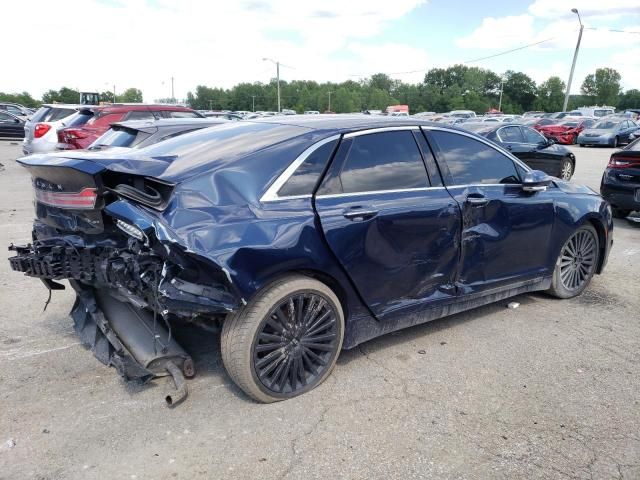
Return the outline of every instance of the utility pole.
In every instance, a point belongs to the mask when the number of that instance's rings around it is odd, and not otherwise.
[[[113,103],[116,103],[116,87],[114,83],[113,88]]]
[[[172,75],[171,80],[171,94],[172,102],[175,103],[174,88],[174,78]]]
[[[331,112],[331,94],[333,93],[332,91],[328,91],[328,111]]]
[[[565,97],[563,105],[563,111],[567,111],[568,104],[570,93],[572,81],[573,77],[578,54],[579,50],[584,27],[581,20],[578,10],[574,8],[570,10],[577,15],[580,24],[580,28],[576,47],[573,58],[572,66],[570,71],[570,75],[568,80]]]
[[[277,81],[277,110],[279,114],[281,111],[281,103],[280,82],[280,76],[279,72],[280,68],[280,62],[269,58],[264,57],[262,61],[269,61],[275,64],[276,65]]]
[[[213,110],[212,105],[212,101],[210,98],[209,102],[210,110]]]
[[[502,111],[501,108],[502,99],[503,95],[504,79],[505,78],[501,77],[501,85],[499,101],[499,105],[498,109],[500,113]]]
[[[255,112],[255,99],[256,95],[251,95],[252,101],[252,112]]]

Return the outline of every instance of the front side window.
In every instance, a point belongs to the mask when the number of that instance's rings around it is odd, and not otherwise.
[[[11,116],[6,113],[0,112],[0,121],[5,122],[9,122],[9,121],[13,122],[13,118],[15,118]]]
[[[278,192],[279,197],[306,195],[312,194],[318,181],[336,146],[337,140],[333,140],[322,145],[313,151],[296,170]]]
[[[412,132],[408,130],[400,130],[361,135],[353,138],[339,173],[335,179],[324,193],[351,193],[422,188],[429,186],[426,169]]]
[[[497,150],[477,140],[455,133],[438,131],[429,132],[434,138],[439,150],[441,159],[446,163],[452,178],[445,183],[449,185],[500,184],[508,184],[521,183],[514,164],[512,160]]]
[[[545,139],[540,133],[533,129],[528,127],[522,127],[523,132],[525,140],[525,143],[534,144],[539,144],[546,141]]]

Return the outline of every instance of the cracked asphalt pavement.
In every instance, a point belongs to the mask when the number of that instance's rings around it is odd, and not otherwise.
[[[397,478],[498,479],[529,478],[640,479],[640,305],[639,286],[640,229],[625,221],[615,221],[614,246],[607,268],[581,297],[563,302],[538,293],[516,297],[521,307],[509,310],[505,301],[376,339],[341,354],[335,371],[323,385],[300,398],[269,405],[255,404],[233,385],[224,371],[218,350],[219,335],[193,327],[181,332],[181,341],[192,351],[198,373],[189,383],[190,397],[176,409],[165,408],[163,395],[172,388],[168,378],[143,386],[123,383],[114,370],[103,366],[77,342],[68,313],[74,300],[71,291],[55,292],[47,311],[42,310],[48,294],[39,281],[10,272],[7,260],[0,262],[0,479],[168,479],[177,478],[382,479]],[[29,176],[14,161],[20,154],[20,145],[0,141],[0,233],[0,246],[28,241],[33,213]],[[611,149],[575,149],[578,164],[574,180],[597,189]]]

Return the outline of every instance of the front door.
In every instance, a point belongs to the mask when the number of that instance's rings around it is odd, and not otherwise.
[[[489,144],[463,134],[430,129],[427,133],[440,168],[444,173],[446,187],[456,200],[462,212],[462,234],[459,275],[457,284],[462,294],[482,292],[496,288],[502,288],[549,274],[548,245],[554,218],[553,199],[545,192],[529,193],[522,190],[519,172],[513,160]]]
[[[396,127],[389,130],[351,134],[343,139],[330,168],[315,196],[315,206],[327,242],[366,304],[378,318],[406,308],[418,307],[425,303],[452,298],[457,294],[454,285],[458,263],[461,218],[458,206],[437,178],[431,185],[424,161],[434,162],[432,155],[418,128]]]

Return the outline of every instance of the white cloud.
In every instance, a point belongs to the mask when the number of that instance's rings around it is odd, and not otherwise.
[[[524,14],[519,16],[493,17],[485,17],[482,21],[481,25],[469,35],[456,40],[456,44],[460,47],[465,48],[510,48],[516,45],[521,45],[528,42],[534,35],[533,23],[534,19],[531,15]]]
[[[583,18],[588,17],[603,17],[610,18],[625,14],[640,15],[640,6],[637,0],[582,0],[571,3],[563,1],[553,0],[536,0],[529,6],[528,10],[532,15],[542,18],[554,18],[571,17],[575,19],[575,14],[571,12],[571,8],[576,7]]]
[[[1,90],[6,91],[29,91],[38,96],[47,88],[58,88],[64,85],[85,90],[108,90],[115,83],[118,92],[129,86],[142,88],[146,100],[170,96],[170,76],[175,77],[176,98],[183,97],[198,84],[227,87],[239,82],[267,81],[275,75],[275,67],[261,59],[269,56],[295,68],[281,68],[282,79],[344,80],[351,73],[372,70],[369,61],[376,59],[376,64],[403,67],[424,61],[426,54],[405,45],[387,44],[376,47],[378,57],[360,43],[374,38],[394,21],[408,14],[426,0],[357,0],[353,1],[333,0],[299,2],[292,0],[250,0],[235,2],[147,0],[68,0],[63,8],[56,2],[40,0],[27,2],[11,2],[3,6],[3,18],[29,18],[28,32],[21,22],[6,22],[3,31],[6,38],[17,38],[23,53],[12,59],[12,66],[3,72]],[[352,59],[335,61],[331,58],[342,58],[345,50],[350,52]]]

